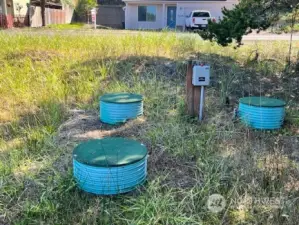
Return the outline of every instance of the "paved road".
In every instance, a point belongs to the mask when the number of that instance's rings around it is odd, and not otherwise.
[[[275,40],[280,41],[280,40],[282,41],[284,40],[289,41],[290,39],[290,34],[249,34],[251,35],[244,36],[243,39],[245,41],[254,41],[258,40],[263,41],[267,41],[267,40],[271,41]],[[294,36],[293,34],[293,40],[299,41],[299,34],[295,34]]]
[[[155,31],[151,32],[151,31],[140,31],[118,30],[103,30],[99,29],[95,30],[88,29],[72,30],[56,30],[45,28],[47,29],[33,28],[31,28],[26,29],[13,29],[2,31],[0,31],[0,33],[5,32],[3,33],[12,34],[18,34],[23,33],[31,35],[54,35],[58,34],[67,35],[129,35],[127,34],[133,35],[137,35],[141,34],[145,35],[147,34],[158,33]],[[252,33],[252,34],[245,36],[244,36],[243,40],[246,41],[274,41],[272,40],[284,41],[282,40],[289,41],[290,39],[290,34],[279,34],[259,33],[261,34]],[[293,37],[293,40],[299,41],[299,33],[295,33]],[[188,35],[188,33],[185,33],[179,32],[176,34],[181,35]]]

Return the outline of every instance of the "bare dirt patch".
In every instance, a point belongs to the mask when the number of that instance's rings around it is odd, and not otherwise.
[[[130,121],[124,124],[115,125],[115,126],[103,123],[99,119],[99,114],[95,111],[73,110],[70,113],[70,118],[66,122],[61,125],[59,129],[59,133],[57,139],[59,145],[67,145],[73,142],[77,143],[83,141],[111,136],[133,137],[140,136],[143,126],[145,120],[142,117],[135,120]]]
[[[99,119],[99,114],[95,111],[71,110],[69,119],[60,126],[56,140],[59,147],[65,149],[54,164],[54,167],[64,174],[72,167],[72,151],[75,146],[81,142],[91,139],[95,139],[112,136],[117,137],[124,137],[136,139],[142,142],[147,146],[149,153],[148,164],[149,180],[155,179],[156,176],[161,175],[164,177],[163,183],[168,186],[178,188],[192,188],[196,183],[196,162],[189,162],[179,159],[176,157],[172,156],[164,150],[163,146],[152,146],[144,137],[145,132],[151,127],[146,121],[146,118],[142,117],[135,120],[129,121],[127,123],[114,126],[102,123]]]
[[[52,60],[53,58],[61,56],[61,55],[56,52],[52,50],[32,50],[30,49],[23,52],[12,52],[7,54],[6,57],[7,60],[16,60],[20,61],[25,59],[23,58],[28,58],[33,62],[44,62]]]

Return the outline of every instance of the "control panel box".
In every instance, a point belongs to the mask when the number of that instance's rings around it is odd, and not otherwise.
[[[193,67],[193,69],[192,84],[195,86],[208,86],[210,83],[210,66],[208,65],[197,65]]]

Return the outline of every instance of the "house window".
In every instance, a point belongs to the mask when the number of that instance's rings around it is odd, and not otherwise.
[[[138,6],[138,21],[143,22],[155,22],[156,20],[156,6]]]

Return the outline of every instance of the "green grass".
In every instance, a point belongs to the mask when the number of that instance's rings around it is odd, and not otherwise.
[[[277,23],[276,22],[276,27],[273,27],[272,30],[273,31],[277,33],[282,33],[282,32],[286,33],[290,33],[292,29],[291,30],[292,18],[293,17],[292,13],[288,13],[284,15],[283,15]],[[293,30],[295,32],[299,32],[299,22],[298,24],[299,18],[299,14],[296,18],[296,19]]]
[[[283,32],[288,33],[290,33],[292,30],[292,29],[290,25],[286,25],[288,26],[284,26],[281,28]],[[295,24],[293,30],[294,32],[299,32],[299,24]]]
[[[102,36],[66,35],[60,32],[47,35],[7,33],[3,30],[0,34],[0,123],[0,223],[19,224],[204,224],[298,224],[298,144],[298,76],[292,68],[285,69],[288,42],[265,42],[249,43],[236,50],[231,47],[224,48],[212,43],[202,41],[195,35],[178,35],[170,32],[127,34],[119,36],[112,34]],[[69,109],[82,109],[93,112],[98,111],[98,99],[104,92],[125,91],[141,93],[145,98],[144,116],[138,122],[114,128],[104,126],[99,131],[106,135],[113,134],[133,138],[144,142],[150,151],[148,183],[133,193],[112,197],[93,196],[80,191],[73,180],[71,158],[72,147],[59,142],[60,127],[70,116]],[[255,131],[245,127],[238,121],[232,121],[232,112],[238,98],[249,94],[274,96],[285,99],[288,103],[286,123],[282,130],[273,132]],[[205,121],[201,124],[185,114],[185,83],[186,63],[189,58],[198,59],[212,65],[212,84],[207,88]],[[215,193],[223,194],[227,203],[225,210],[216,214],[209,211],[206,204],[208,196]],[[278,208],[277,204],[261,203],[264,198],[282,198],[285,204]],[[257,49],[260,53],[258,62],[252,62],[252,52]],[[295,64],[299,43],[294,42],[293,63]],[[224,105],[227,96],[231,99],[231,106]],[[246,201],[249,197],[255,201]]]
[[[61,30],[74,29],[81,29],[83,28],[85,24],[83,23],[73,23],[69,24],[53,24],[46,26],[49,28]]]

